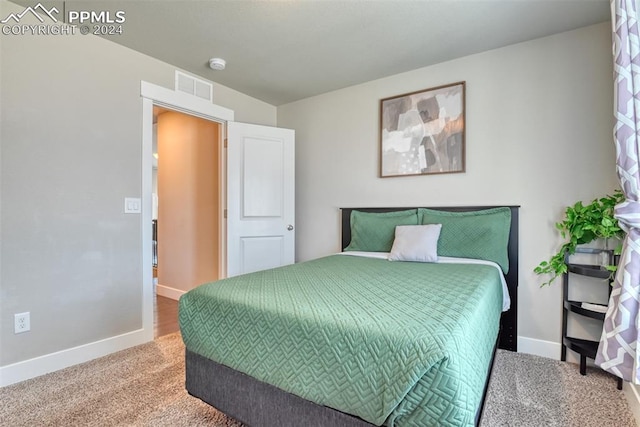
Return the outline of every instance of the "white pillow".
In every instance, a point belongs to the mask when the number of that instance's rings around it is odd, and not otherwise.
[[[437,246],[442,224],[429,224],[427,225],[416,225],[396,226],[395,231],[395,237],[391,251],[388,259],[392,261],[436,262],[438,258],[437,253]]]

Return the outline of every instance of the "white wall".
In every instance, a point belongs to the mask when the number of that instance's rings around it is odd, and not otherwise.
[[[142,122],[141,79],[173,89],[174,67],[103,39],[79,34],[75,36],[0,36],[0,154],[1,211],[0,245],[2,269],[0,273],[0,384],[11,382],[21,375],[32,375],[34,366],[44,366],[37,357],[50,355],[57,360],[48,366],[55,368],[70,362],[83,360],[67,358],[66,350],[101,343],[93,356],[116,350],[111,338],[129,336],[142,328],[141,224],[139,215],[123,214],[123,197],[141,197],[141,152]],[[275,126],[277,108],[215,83],[213,96],[218,104],[235,110],[236,120]],[[18,335],[13,334],[13,313],[31,312],[31,332]],[[23,7],[4,1],[0,3],[0,16],[22,11]],[[130,346],[136,339],[122,342]]]
[[[520,253],[519,334],[532,351],[558,358],[561,329],[561,303],[560,282],[540,290],[541,279],[532,273],[534,267],[557,250],[560,242],[552,224],[560,220],[566,206],[578,200],[589,201],[616,188],[615,153],[612,137],[612,73],[610,24],[604,23],[553,36],[515,45],[377,80],[278,107],[278,126],[296,129],[296,164],[297,260],[302,261],[339,251],[339,207],[389,206],[520,205]],[[462,80],[466,81],[466,173],[379,179],[379,99]]]

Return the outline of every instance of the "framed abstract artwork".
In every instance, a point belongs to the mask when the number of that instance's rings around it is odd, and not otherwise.
[[[390,177],[465,172],[465,81],[382,99],[380,103],[380,177]]]

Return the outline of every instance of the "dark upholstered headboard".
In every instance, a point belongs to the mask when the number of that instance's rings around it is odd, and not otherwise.
[[[509,271],[505,276],[511,299],[511,306],[510,310],[502,314],[499,348],[513,351],[517,351],[517,316],[518,294],[518,262],[519,206],[508,206],[511,211],[511,224],[508,247]],[[394,208],[341,208],[342,214],[342,243],[341,248],[344,250],[349,244],[351,240],[351,230],[350,223],[351,211],[355,210],[367,212],[387,212],[411,209],[416,209],[416,207],[396,207]],[[457,212],[474,211],[499,207],[502,206],[474,206],[472,207],[425,207],[430,209]]]

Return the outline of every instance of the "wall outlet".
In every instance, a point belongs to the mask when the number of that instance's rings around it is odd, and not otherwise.
[[[30,312],[26,312],[22,313],[18,313],[14,314],[14,333],[17,334],[26,332],[30,331]]]

